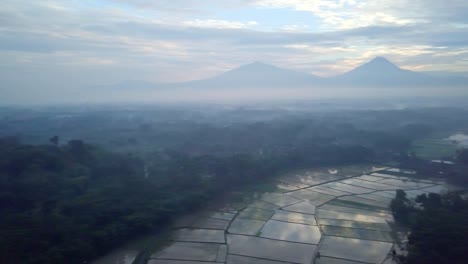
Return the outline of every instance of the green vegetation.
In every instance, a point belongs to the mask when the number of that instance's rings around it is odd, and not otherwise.
[[[413,156],[403,156],[399,157],[400,165],[403,167],[418,172],[410,177],[431,177],[438,178],[442,177],[449,183],[462,186],[468,186],[468,149],[459,149],[456,153],[452,159],[451,163],[441,163],[433,162]],[[398,176],[406,176],[400,173],[394,172],[386,172]]]
[[[328,154],[322,160],[316,156],[302,155],[308,152],[307,147],[282,153],[281,157],[268,156],[262,158],[239,154],[227,157],[201,156],[190,156],[175,152],[165,152],[154,155],[148,170],[150,177],[146,178],[143,163],[138,159],[128,155],[120,155],[109,153],[78,140],[73,140],[62,146],[56,144],[37,146],[20,144],[13,139],[0,139],[0,205],[2,209],[0,221],[0,263],[80,263],[100,255],[135,236],[150,231],[158,231],[176,215],[195,209],[215,196],[223,194],[230,189],[261,182],[283,170],[323,164],[344,164],[357,161],[365,162],[372,158],[370,150],[353,153],[354,147],[327,147]],[[270,190],[275,186],[263,184],[256,188],[246,188],[252,190]],[[324,152],[324,149],[315,147],[314,152]]]
[[[367,210],[374,211],[385,211],[385,208],[377,206],[370,205],[368,204],[358,203],[358,202],[342,200],[335,199],[327,203],[330,204],[340,206],[350,207],[354,208]]]
[[[281,173],[307,168],[368,163],[402,162],[427,176],[440,175],[440,167],[428,167],[427,162],[407,155],[412,142],[442,130],[455,131],[468,126],[467,111],[453,109],[385,111],[309,112],[271,109],[217,108],[125,107],[109,106],[95,109],[74,108],[6,110],[0,114],[0,245],[0,263],[69,263],[73,264],[91,260],[142,234],[160,233],[175,216],[193,210],[228,193],[236,193],[240,197],[232,203],[238,209],[245,207],[245,203],[257,192],[275,191],[276,187],[267,180]],[[447,168],[447,178],[462,182],[467,180],[466,169]],[[382,208],[351,202],[341,202],[342,205],[377,210]],[[148,252],[144,252],[137,260],[145,259]],[[363,173],[357,168],[355,174]]]
[[[423,139],[419,139],[413,142],[410,149],[410,152],[415,154],[418,158],[435,159],[440,159],[453,158],[455,155],[458,148],[457,144],[445,139],[439,138],[425,138]]]
[[[457,154],[457,158],[458,162],[464,166],[468,166],[468,149],[460,149]]]
[[[457,193],[450,193],[442,196],[434,193],[421,195],[416,198],[416,205],[408,200],[404,191],[398,189],[396,198],[392,200],[391,207],[397,222],[410,227],[410,233],[408,245],[408,255],[399,257],[403,263],[414,264],[428,264],[432,263],[447,264],[457,264],[466,263],[466,259],[468,250],[468,242],[466,238],[468,234],[468,200],[464,199]]]

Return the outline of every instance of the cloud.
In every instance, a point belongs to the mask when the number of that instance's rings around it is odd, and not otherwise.
[[[196,20],[186,21],[182,23],[182,24],[186,26],[193,27],[206,28],[227,29],[233,29],[250,28],[259,24],[255,21],[250,21],[246,22],[232,21],[223,20],[209,19],[201,20],[203,19],[194,19]]]
[[[468,50],[467,1],[452,0],[450,4],[437,0],[307,1],[267,0],[236,0],[232,1],[198,0],[145,1],[139,0],[53,1],[2,0],[0,6],[0,80],[7,80],[12,88],[16,82],[18,89],[28,89],[37,84],[47,87],[73,86],[94,83],[112,83],[127,79],[139,79],[151,81],[180,81],[205,78],[256,60],[302,71],[323,75],[333,75],[348,70],[376,55],[387,56],[398,64],[409,69],[451,71],[467,71]],[[295,21],[294,16],[305,13],[310,20]]]

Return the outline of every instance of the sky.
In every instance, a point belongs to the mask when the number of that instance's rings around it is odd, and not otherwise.
[[[48,88],[52,92],[74,87],[115,83],[126,80],[142,80],[154,82],[178,82],[206,78],[254,61],[258,61],[321,76],[333,76],[347,71],[377,56],[384,56],[402,68],[419,71],[447,72],[468,75],[468,1],[464,0],[232,0],[45,0],[38,1],[24,0],[1,0],[0,5],[0,88],[4,93],[23,93],[33,98]]]

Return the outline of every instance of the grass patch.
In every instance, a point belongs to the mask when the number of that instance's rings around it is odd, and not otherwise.
[[[250,185],[245,188],[244,191],[248,193],[260,193],[275,192],[278,190],[276,181],[270,181],[272,182],[259,183],[254,185]]]
[[[413,152],[416,156],[420,158],[433,159],[441,159],[455,156],[457,149],[459,148],[458,145],[448,140],[433,138],[427,138],[414,141],[410,149],[410,152]]]
[[[327,203],[330,204],[340,206],[356,208],[357,209],[362,209],[371,211],[388,212],[388,210],[387,209],[382,207],[369,205],[351,201],[340,200],[336,200],[336,199],[329,202]]]

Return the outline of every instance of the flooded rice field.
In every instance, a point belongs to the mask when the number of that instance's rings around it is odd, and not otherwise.
[[[390,253],[398,242],[397,236],[392,229],[393,216],[388,208],[397,188],[405,190],[411,198],[423,193],[447,191],[453,187],[439,181],[411,179],[413,173],[395,168],[381,168],[357,166],[350,167],[318,169],[291,173],[278,178],[274,184],[275,188],[267,192],[240,193],[232,199],[211,205],[205,210],[182,218],[174,224],[173,231],[167,244],[151,253],[148,264],[185,264],[189,263],[266,264],[294,263],[299,264],[322,263],[341,264],[364,263],[393,263]],[[136,256],[136,252],[124,250],[94,264],[130,264]]]

